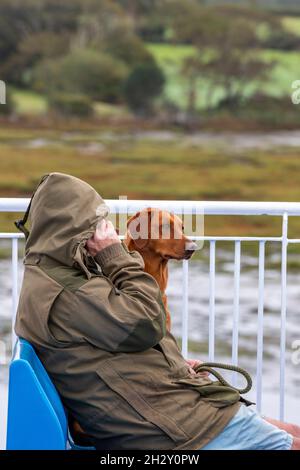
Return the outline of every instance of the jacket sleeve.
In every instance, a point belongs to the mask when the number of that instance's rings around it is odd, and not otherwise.
[[[144,262],[139,252],[129,252],[125,244],[116,243],[98,252],[95,259],[102,269],[102,276],[94,277],[76,292],[77,304],[77,311],[81,312],[80,322],[77,326],[87,341],[99,348],[112,352],[135,352],[145,350],[157,344],[166,333],[166,314],[163,304],[159,287],[155,279],[149,274],[144,272]]]

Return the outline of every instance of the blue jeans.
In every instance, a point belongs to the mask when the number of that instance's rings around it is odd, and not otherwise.
[[[266,421],[254,410],[242,404],[238,412],[227,425],[220,434],[200,450],[290,450],[293,442],[293,436],[285,431],[279,429]]]

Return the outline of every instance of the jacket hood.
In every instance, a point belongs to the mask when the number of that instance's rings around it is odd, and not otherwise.
[[[66,266],[74,266],[84,271],[87,277],[91,277],[88,267],[90,256],[85,248],[86,241],[94,232],[98,222],[109,214],[109,210],[102,198],[89,184],[73,176],[60,173],[50,173],[42,178],[32,198],[29,211],[30,229],[26,242],[24,264],[29,259],[39,259],[39,255],[45,255]]]

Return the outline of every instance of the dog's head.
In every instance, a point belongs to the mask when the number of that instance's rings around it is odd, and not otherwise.
[[[138,212],[129,219],[127,223],[127,231],[125,239],[125,243],[141,253],[146,252],[152,252],[166,260],[171,259],[181,260],[184,259],[189,259],[197,248],[197,245],[184,234],[184,227],[181,219],[177,216],[166,211],[153,208],[147,208]]]

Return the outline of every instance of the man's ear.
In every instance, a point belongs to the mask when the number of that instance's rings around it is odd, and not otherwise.
[[[126,236],[127,240],[132,241],[137,249],[140,250],[144,248],[148,244],[151,231],[151,207],[138,212],[127,220],[127,232]]]

